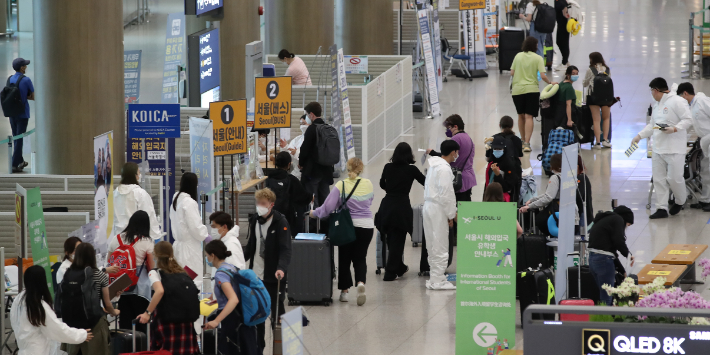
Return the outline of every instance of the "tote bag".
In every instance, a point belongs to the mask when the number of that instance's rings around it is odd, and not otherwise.
[[[339,246],[354,242],[356,239],[354,227],[350,212],[347,206],[347,202],[353,194],[359,184],[360,180],[359,178],[349,195],[345,197],[345,184],[343,181],[343,186],[341,190],[341,202],[339,207],[329,215],[329,229],[328,233],[330,241],[333,246]]]

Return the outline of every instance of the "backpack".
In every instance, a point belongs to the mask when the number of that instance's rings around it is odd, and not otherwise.
[[[82,329],[89,329],[93,328],[104,314],[98,294],[98,291],[94,283],[94,271],[91,267],[87,267],[83,270],[69,269],[66,272],[62,281],[58,286],[55,297],[55,302],[54,309],[58,317],[62,318],[63,322],[72,327]]]
[[[336,164],[340,161],[340,142],[337,130],[333,126],[326,124],[316,124],[317,146],[317,164],[325,166],[332,166]]]
[[[158,314],[161,320],[166,323],[191,323],[196,321],[200,315],[199,291],[191,278],[185,273],[166,273],[158,269],[154,269],[160,273],[162,285],[165,291],[165,295],[157,306]]]
[[[228,275],[231,279],[231,283],[239,299],[241,307],[241,313],[243,317],[244,324],[248,326],[254,326],[265,322],[270,315],[271,305],[271,298],[263,283],[251,269],[233,271],[223,268],[219,268],[216,272],[222,272]]]
[[[136,272],[136,258],[134,246],[140,239],[136,239],[132,244],[124,244],[120,234],[117,235],[119,246],[110,256],[107,263],[111,266],[119,266],[120,269],[117,273],[109,274],[109,282],[112,283],[117,279],[124,274],[128,275],[132,282],[130,286],[126,290],[137,285],[138,279],[139,281],[140,272]]]
[[[555,9],[551,6],[545,3],[540,3],[542,4],[536,6],[533,16],[534,20],[535,27],[535,31],[541,33],[551,33],[554,31],[556,23],[556,14]]]
[[[25,104],[21,98],[20,83],[25,76],[24,75],[20,75],[14,84],[9,83],[12,76],[9,77],[5,86],[0,93],[0,101],[5,117],[16,117],[25,113]]]
[[[595,105],[602,106],[611,106],[615,101],[614,93],[613,82],[609,75],[605,72],[600,72],[595,68],[591,68],[593,75],[594,73],[593,86],[590,95],[592,98]]]
[[[269,177],[265,182],[265,186],[270,189],[275,193],[276,197],[276,201],[274,205],[274,209],[279,212],[286,216],[288,215],[291,209],[290,202],[290,179],[288,175],[285,179],[276,179]]]
[[[553,155],[562,153],[562,148],[575,142],[574,134],[572,130],[568,129],[554,129],[550,131],[548,138],[548,145],[543,154],[542,155],[542,167],[548,175],[552,175],[550,163],[550,160]]]

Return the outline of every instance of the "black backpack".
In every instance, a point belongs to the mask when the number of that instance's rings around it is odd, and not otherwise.
[[[8,77],[7,83],[0,93],[0,101],[5,117],[16,117],[25,113],[25,104],[21,98],[20,85],[21,80],[26,76],[20,75],[16,82],[13,84],[9,83],[12,76]]]
[[[554,8],[545,3],[540,3],[542,4],[536,6],[533,16],[534,20],[535,27],[535,31],[541,33],[551,33],[554,31],[556,23],[556,13]]]
[[[274,209],[279,212],[286,216],[287,216],[290,210],[290,179],[287,175],[285,179],[277,179],[270,177],[265,181],[265,186],[273,191],[276,196],[276,201],[274,205]]]
[[[191,323],[196,321],[200,315],[199,291],[190,277],[185,273],[166,273],[158,269],[154,269],[160,272],[161,282],[165,292],[164,296],[157,306],[158,316],[164,323]]]
[[[615,99],[614,94],[613,82],[609,75],[605,72],[600,72],[594,67],[590,69],[594,75],[593,84],[592,90],[590,94],[592,98],[595,105],[602,106],[610,106],[614,103]]]
[[[332,166],[336,164],[340,161],[340,142],[337,130],[333,126],[326,124],[316,124],[317,146],[317,164],[324,166]]]
[[[58,286],[55,297],[55,305],[54,310],[58,317],[62,318],[63,322],[72,327],[82,329],[90,329],[94,327],[104,314],[99,297],[97,288],[94,283],[94,269],[87,267],[83,270],[76,270],[71,268],[67,270],[62,281]]]

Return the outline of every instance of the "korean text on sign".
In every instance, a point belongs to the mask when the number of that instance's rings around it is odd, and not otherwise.
[[[254,127],[257,129],[272,128],[290,128],[291,124],[292,77],[265,77],[263,78],[255,78],[255,116]]]

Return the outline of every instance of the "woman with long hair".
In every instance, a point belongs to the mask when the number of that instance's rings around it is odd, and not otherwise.
[[[25,270],[23,277],[25,289],[17,296],[10,310],[10,318],[11,324],[19,351],[17,355],[49,354],[58,347],[57,343],[78,344],[94,339],[91,331],[87,329],[78,329],[70,327],[58,319],[53,309],[53,300],[47,285],[46,270],[38,265],[34,265]]]
[[[139,184],[141,177],[138,164],[131,162],[126,162],[121,170],[121,179],[120,184],[114,191],[114,221],[113,230],[111,236],[115,236],[126,228],[129,220],[134,213],[139,210],[147,212],[150,219],[150,237],[154,240],[158,240],[161,236],[159,223],[157,219],[152,198]]]
[[[396,147],[389,163],[384,166],[380,181],[380,187],[385,190],[386,194],[375,217],[375,223],[389,251],[383,281],[392,281],[403,275],[410,269],[402,260],[407,233],[413,234],[413,212],[409,196],[412,185],[415,180],[423,186],[425,181],[425,177],[418,168],[414,165],[415,161],[411,146],[405,142],[401,142]]]
[[[70,237],[65,240],[64,245],[64,254],[63,260],[57,272],[56,276],[56,280],[57,284],[61,283],[65,274],[67,269],[72,265],[75,248],[81,243],[81,239],[77,237]]]
[[[154,293],[150,303],[144,312],[136,317],[143,325],[150,321],[152,314],[153,320],[150,326],[152,335],[151,340],[151,350],[155,351],[162,350],[170,351],[174,355],[190,355],[199,353],[197,338],[193,322],[166,323],[161,318],[161,314],[157,310],[159,304],[164,297],[171,297],[172,295],[166,294],[162,281],[162,275],[166,275],[183,274],[187,277],[185,270],[175,261],[172,245],[166,241],[161,241],[155,245],[154,251],[157,264],[157,268],[150,271],[149,276]],[[167,309],[161,308],[164,312]]]
[[[131,245],[135,252],[136,263],[135,265],[138,281],[134,288],[129,288],[128,292],[124,292],[118,302],[119,307],[125,315],[119,319],[119,327],[122,329],[131,329],[133,319],[138,315],[144,312],[150,301],[151,297],[151,289],[148,275],[148,271],[152,269],[154,264],[152,256],[155,244],[150,236],[151,228],[151,222],[147,212],[140,210],[134,213],[130,218],[128,224],[122,232],[115,237],[110,238],[108,249],[108,255],[110,255],[122,245]],[[109,257],[108,263],[112,266],[117,266],[121,263],[110,258]],[[146,331],[145,326],[138,325],[136,329],[142,331]],[[112,278],[120,276],[118,270],[116,274],[109,274]]]
[[[175,241],[173,246],[174,250],[175,258],[179,265],[188,267],[199,276],[194,280],[199,289],[202,282],[203,269],[202,244],[209,234],[207,227],[203,224],[197,200],[198,198],[197,194],[198,178],[196,174],[189,172],[185,172],[181,178],[179,191],[174,195],[170,212],[170,216],[171,230]]]
[[[610,120],[611,116],[610,109],[613,103],[605,102],[596,102],[593,95],[594,87],[594,79],[597,74],[604,73],[610,77],[610,69],[605,62],[601,53],[597,52],[593,52],[589,54],[590,64],[583,80],[583,87],[588,87],[588,93],[586,98],[586,102],[591,111],[593,122],[593,127],[596,143],[593,147],[594,149],[611,148],[611,144],[608,139],[610,130]]]

